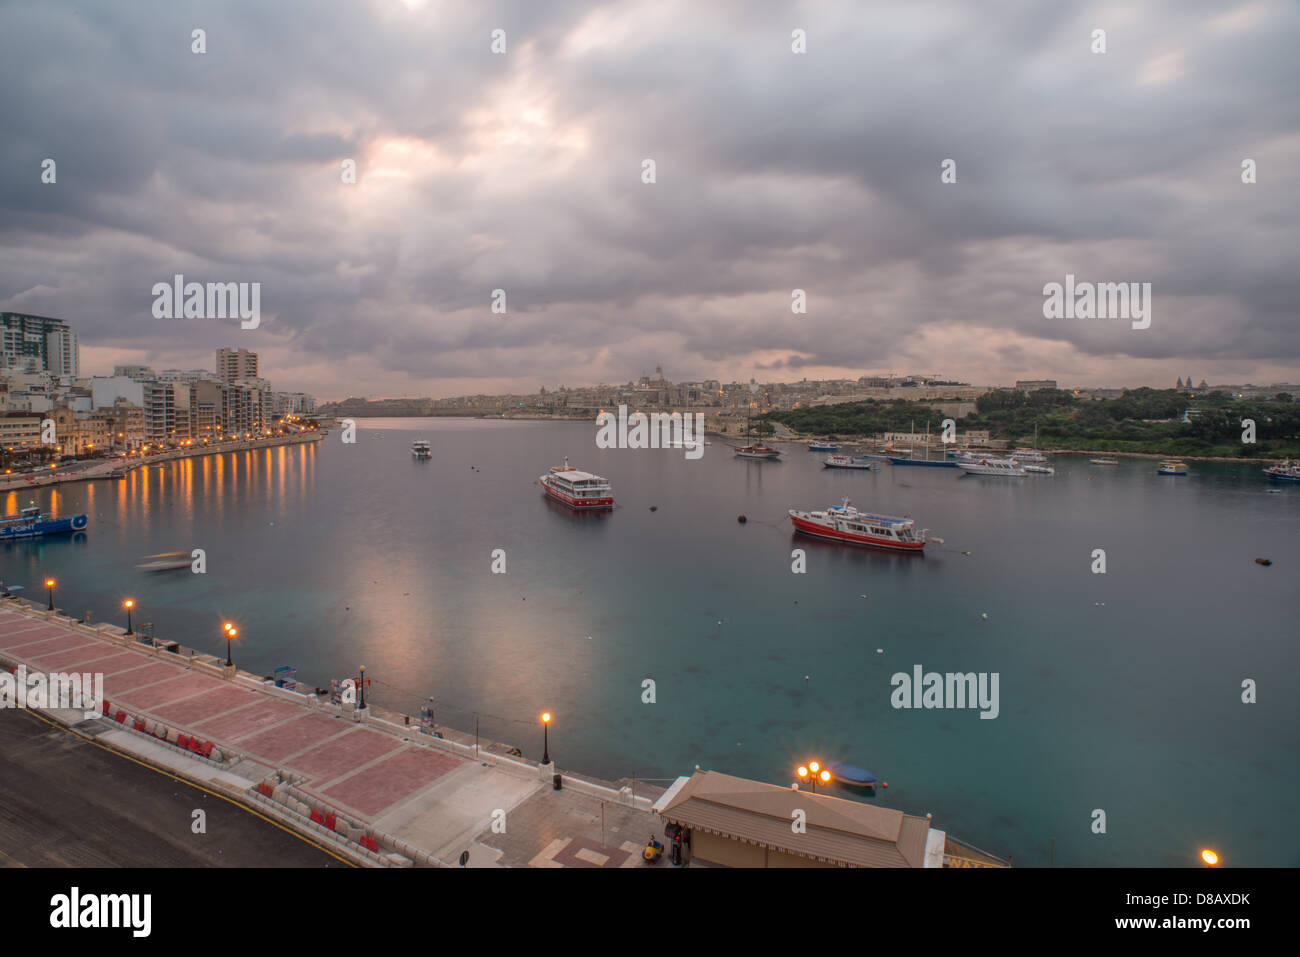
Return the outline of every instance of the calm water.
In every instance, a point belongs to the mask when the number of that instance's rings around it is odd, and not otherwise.
[[[263,674],[288,663],[312,686],[367,668],[376,704],[413,713],[433,694],[439,723],[481,733],[541,757],[540,710],[553,709],[552,753],[561,766],[609,777],[670,778],[699,766],[786,784],[799,760],[850,760],[890,783],[876,802],[924,814],[955,835],[1025,865],[1045,865],[1053,837],[1057,865],[1185,865],[1208,844],[1230,865],[1300,866],[1300,653],[1297,648],[1300,488],[1273,493],[1256,466],[1193,463],[1190,478],[1159,477],[1149,459],[1100,469],[1079,458],[1058,459],[1056,475],[1007,480],[887,465],[873,473],[822,470],[819,456],[792,445],[781,463],[739,461],[719,439],[695,462],[679,451],[595,449],[592,424],[409,419],[362,421],[356,445],[344,446],[335,430],[318,445],[227,454],[136,471],[125,481],[79,484],[35,494],[54,513],[89,512],[85,539],[0,546],[0,577],[40,598],[43,576],[56,577],[59,606],[115,621],[127,596],[161,636],[224,655],[220,622],[239,623],[238,665]],[[791,533],[786,507],[823,507],[848,494],[859,507],[911,516],[947,541],[918,558],[820,543]],[[889,676],[919,664],[938,672],[998,672],[1001,716],[981,721],[976,710],[894,710]],[[564,457],[611,478],[620,508],[605,515],[575,515],[543,498],[535,478]],[[146,554],[203,546],[209,573],[144,573],[133,568]],[[408,452],[414,437],[433,441],[433,461],[415,462]],[[1240,703],[1244,678],[1259,682],[1258,704]],[[791,550],[806,549],[808,573],[791,573]],[[1106,549],[1107,574],[1091,574],[1093,548]],[[491,552],[506,550],[507,574],[491,574]],[[1107,834],[1090,832],[1094,808],[1106,810]],[[656,704],[641,703],[644,678],[656,681]],[[3,494],[6,513],[20,505],[18,494]]]

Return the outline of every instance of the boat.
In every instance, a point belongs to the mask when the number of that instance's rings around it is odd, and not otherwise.
[[[87,526],[87,515],[81,514],[64,518],[50,518],[43,516],[39,507],[33,503],[21,509],[17,516],[8,516],[0,520],[0,540],[11,540],[41,537],[83,531]]]
[[[1009,457],[1023,464],[1045,465],[1048,460],[1046,456],[1036,450],[1016,449]]]
[[[808,451],[816,451],[839,452],[840,445],[828,442],[811,442],[808,446]]]
[[[612,508],[614,504],[611,485],[606,478],[571,467],[566,457],[562,466],[553,466],[546,475],[539,477],[539,483],[548,496],[570,507],[583,510]]]
[[[983,475],[995,475],[1011,477],[1023,477],[1026,473],[1025,468],[1014,459],[985,457],[977,458],[972,457],[968,460],[960,460],[955,463],[958,468],[970,474]]]
[[[844,498],[840,506],[833,506],[817,511],[789,509],[788,514],[796,530],[812,536],[840,542],[918,553],[925,547],[927,529],[916,533],[913,520],[905,517],[885,516],[862,512],[852,506],[848,498]]]
[[[1090,463],[1095,465],[1112,466],[1117,466],[1119,463],[1118,459],[1102,457],[1098,458],[1090,459]]]
[[[153,560],[144,562],[135,566],[138,570],[151,571],[177,570],[191,567],[193,558],[190,551],[178,551],[158,554],[144,557]]]
[[[1159,474],[1170,475],[1188,475],[1188,466],[1180,461],[1170,460],[1160,462],[1157,470]]]
[[[777,460],[782,453],[758,440],[744,446],[730,446],[735,452],[737,457],[757,459]],[[752,430],[747,419],[746,436],[752,438]]]
[[[1026,473],[1054,475],[1055,471],[1053,467],[1045,465],[1033,464],[1024,464],[1022,467]]]
[[[411,449],[412,455],[418,459],[429,459],[431,456],[431,445],[429,441],[425,440],[417,440],[412,442]]]
[[[890,456],[889,460],[895,465],[952,468],[957,467],[957,463],[949,459],[946,455],[937,460],[930,460],[929,455],[929,422],[927,421],[926,429],[925,458],[921,459],[914,458],[914,448],[909,448],[907,456]]]
[[[1287,482],[1300,482],[1300,462],[1293,462],[1288,459],[1280,463],[1261,470],[1272,480]]]
[[[831,468],[869,470],[876,470],[880,468],[868,458],[864,456],[855,457],[847,455],[830,455],[824,461],[824,468]]]
[[[868,788],[874,790],[876,779],[872,773],[866,770],[844,762],[834,761],[827,764],[827,768],[830,772],[834,781],[843,785]]]

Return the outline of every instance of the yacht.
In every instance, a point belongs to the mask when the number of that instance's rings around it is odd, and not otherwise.
[[[816,537],[840,542],[912,552],[921,552],[926,543],[927,528],[917,532],[912,519],[904,517],[893,517],[860,512],[845,497],[840,506],[833,506],[817,511],[789,509],[788,514],[797,531]]]
[[[872,460],[864,456],[830,455],[824,461],[824,468],[831,468],[869,470],[878,470],[878,466],[873,464]]]
[[[996,475],[1012,477],[1023,477],[1026,473],[1025,469],[1017,460],[1010,458],[996,458],[984,457],[976,458],[972,456],[969,460],[959,460],[955,463],[957,467],[967,473],[981,475]]]

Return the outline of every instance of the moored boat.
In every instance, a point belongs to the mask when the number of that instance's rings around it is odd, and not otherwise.
[[[869,771],[844,762],[833,761],[828,763],[827,768],[830,772],[834,781],[843,785],[873,789],[877,778]]]
[[[831,455],[824,460],[824,468],[870,470],[878,470],[878,466],[865,456]]]
[[[1033,464],[1024,464],[1022,467],[1026,473],[1054,475],[1055,471],[1053,467],[1047,465]]]
[[[1287,459],[1282,462],[1261,470],[1272,480],[1287,482],[1300,482],[1300,462],[1294,462]]]
[[[1170,475],[1188,475],[1188,468],[1186,464],[1180,461],[1172,460],[1165,460],[1160,463],[1157,470],[1159,474]]]
[[[840,445],[829,442],[815,442],[808,444],[808,451],[816,451],[839,452]]]
[[[1012,458],[972,457],[968,459],[959,460],[954,464],[968,474],[985,475],[993,475],[1013,477],[1023,477],[1026,473],[1025,467]]]
[[[563,466],[553,466],[546,475],[539,477],[539,483],[548,496],[570,507],[577,509],[597,509],[612,508],[614,504],[611,485],[606,478],[571,467],[566,457]]]
[[[10,516],[0,519],[0,540],[9,540],[41,537],[83,531],[87,526],[87,515],[81,514],[65,518],[49,518],[43,516],[39,506],[31,504],[23,508],[17,516]]]
[[[429,441],[425,440],[417,440],[412,442],[411,449],[412,455],[418,459],[427,459],[431,457],[431,445]]]
[[[845,543],[919,553],[925,546],[927,529],[917,532],[911,518],[878,515],[858,511],[846,497],[840,505],[816,511],[789,509],[788,514],[796,530],[812,536]]]
[[[1090,464],[1108,466],[1116,466],[1120,463],[1117,459],[1105,457],[1090,459]]]

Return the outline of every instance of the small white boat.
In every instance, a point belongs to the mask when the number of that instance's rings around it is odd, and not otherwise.
[[[1033,464],[1023,464],[1024,471],[1028,473],[1054,475],[1055,471],[1053,467],[1045,465]]]
[[[1170,475],[1188,475],[1188,466],[1180,461],[1170,460],[1165,460],[1160,463],[1157,470],[1159,474]]]
[[[1102,457],[1100,458],[1090,459],[1090,464],[1108,466],[1117,466],[1119,463],[1118,459]]]
[[[431,457],[431,445],[429,441],[425,440],[417,440],[412,442],[411,449],[412,455],[418,459],[427,459]]]
[[[830,468],[868,470],[878,470],[879,467],[866,457],[855,457],[847,455],[830,455],[824,461],[824,468]]]

